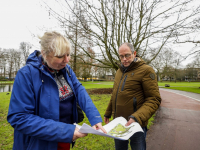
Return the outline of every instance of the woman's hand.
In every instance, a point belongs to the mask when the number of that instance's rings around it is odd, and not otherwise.
[[[76,126],[74,133],[72,141],[73,140],[74,141],[79,138],[87,136],[88,135],[84,133],[80,133],[78,128]]]
[[[92,127],[96,130],[100,129],[105,133],[107,134],[106,130],[104,129],[101,122],[98,123],[93,126]]]

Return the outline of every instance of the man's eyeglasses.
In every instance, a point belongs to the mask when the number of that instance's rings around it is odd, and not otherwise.
[[[131,54],[124,54],[126,55],[121,55],[120,56],[119,55],[120,59],[124,59],[125,56],[126,59],[130,58]]]

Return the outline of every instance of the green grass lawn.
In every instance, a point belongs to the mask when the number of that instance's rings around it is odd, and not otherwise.
[[[6,95],[7,92],[2,92],[4,93],[0,93],[0,113],[1,111],[0,120],[0,125],[1,123],[0,132],[0,149],[3,150],[10,150],[12,149],[13,139],[13,128],[7,123],[6,118],[8,110],[10,95]],[[80,150],[85,149],[90,150],[97,150],[101,149],[106,150],[114,150],[114,140],[111,138],[101,136],[90,134],[89,133],[87,137],[81,138],[77,140],[75,145],[73,149],[76,150]],[[102,119],[110,99],[111,95],[112,94],[102,94],[100,95],[96,94],[94,95],[90,95],[93,102],[99,111],[101,115]],[[87,118],[85,117],[83,121],[84,122],[79,123],[80,125],[84,123],[90,124]],[[90,88],[100,87],[98,86],[103,87],[98,84],[95,86],[92,85],[92,82]],[[106,85],[106,87],[110,88],[108,84],[105,83],[104,89]],[[150,122],[149,125],[153,123],[151,122]],[[153,118],[150,119],[153,121]],[[105,125],[104,121],[103,124],[104,125]]]
[[[170,81],[166,82],[158,82],[158,85],[161,86],[165,86],[165,84],[170,84],[170,86],[174,86],[185,87],[200,87],[200,82],[175,82],[177,83],[173,82],[168,82]]]
[[[88,82],[81,82],[83,86],[87,89],[102,88],[112,88],[113,87],[113,83],[115,82],[103,82],[93,81],[95,82],[90,81]]]
[[[189,92],[198,93],[200,94],[200,82],[175,82],[177,83],[173,82],[158,82],[158,85],[163,88],[170,89],[185,91]],[[170,87],[165,87],[164,88],[165,84],[170,84]]]
[[[13,128],[7,123],[6,119],[8,108],[9,103],[10,95],[6,95],[6,92],[2,92],[4,93],[0,93],[0,113],[1,111],[0,120],[0,125],[1,123],[0,132],[0,149],[3,150],[10,150],[12,149],[13,139]],[[87,137],[81,138],[77,140],[75,145],[73,149],[76,150],[83,150],[81,149],[90,150],[97,150],[101,149],[106,150],[114,150],[114,140],[111,138],[101,136],[90,134],[89,133]],[[109,102],[111,94],[102,94],[100,95],[96,94],[94,95],[90,95],[93,102],[99,111],[102,118],[103,119],[105,111]],[[82,125],[84,123],[90,124],[87,118],[85,117],[83,121],[80,123],[78,124]],[[153,118],[151,118],[149,124],[150,125],[152,124]],[[102,124],[105,125],[104,121]],[[130,150],[130,146],[129,149]]]
[[[7,119],[6,119],[8,111],[9,102],[10,98],[10,94],[7,95],[7,92],[4,92],[0,93],[0,150],[10,150],[12,149],[13,139],[13,131],[14,131],[12,127],[7,123]]]
[[[187,92],[199,93],[200,95],[200,82],[175,82],[177,83],[173,82],[158,82],[159,87],[164,88],[172,89],[176,90],[189,91]],[[112,88],[114,82],[100,82],[96,81],[94,82],[91,81],[87,82],[81,82],[83,86],[87,89],[102,88]],[[165,87],[165,84],[170,84],[170,87]]]
[[[2,92],[4,93],[0,93],[0,150],[10,150],[12,149],[13,139],[13,128],[8,124],[6,120],[9,102],[10,96],[10,94],[6,95],[7,92]],[[90,134],[89,133],[87,137],[81,138],[77,140],[75,145],[74,150],[81,150],[83,149],[88,150],[92,149],[93,150],[97,150],[101,149],[106,150],[110,150],[114,149],[114,143],[113,139],[96,135]],[[170,84],[170,89],[174,89],[190,91],[192,88],[191,92],[193,92],[198,93],[200,85],[200,82],[189,82],[191,83],[183,82],[176,82],[178,83],[170,82],[161,82],[163,83],[158,82],[159,86],[163,86],[166,84]],[[100,95],[96,94],[94,95],[90,95],[95,105],[99,111],[101,115],[102,119],[105,111],[109,102],[111,94],[102,94]],[[86,89],[103,88],[112,88],[113,86],[113,82],[98,82],[94,81],[96,82],[81,82]],[[85,123],[90,124],[87,118],[85,118],[80,124]],[[152,117],[149,122],[148,127],[149,128],[153,123],[153,117]],[[105,125],[104,122],[103,125]]]
[[[76,150],[80,150],[84,149],[89,150],[99,150],[103,149],[108,150],[114,150],[114,140],[111,138],[100,136],[92,134],[88,134],[88,136],[81,138],[77,140],[74,148],[72,149]],[[90,95],[93,102],[99,111],[102,118],[102,120],[104,116],[103,116],[107,107],[108,103],[110,99],[111,94],[103,94],[99,95]],[[82,123],[86,123],[90,125],[90,124],[87,118],[85,117],[83,121],[84,122],[78,123],[81,125]],[[103,125],[105,125],[104,121],[102,124]]]
[[[0,84],[13,84],[15,82],[13,81],[0,81]]]

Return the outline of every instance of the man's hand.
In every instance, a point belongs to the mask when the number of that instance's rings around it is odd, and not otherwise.
[[[94,128],[96,130],[100,129],[105,133],[107,133],[105,129],[103,127],[101,122],[100,122],[95,125],[91,127]]]
[[[73,140],[74,141],[79,138],[87,136],[87,134],[82,133],[78,132],[79,130],[76,126],[74,133],[72,141]]]
[[[107,125],[109,122],[109,118],[105,117],[104,116],[104,121]]]
[[[125,126],[129,126],[131,123],[136,122],[134,119],[130,118],[129,120],[125,125]]]

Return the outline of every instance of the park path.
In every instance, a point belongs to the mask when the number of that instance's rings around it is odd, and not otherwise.
[[[174,90],[166,90],[160,88],[160,92],[162,100],[161,105],[156,115],[155,122],[151,127],[147,133],[147,150],[200,150],[200,94],[193,94],[189,92],[178,91]]]

